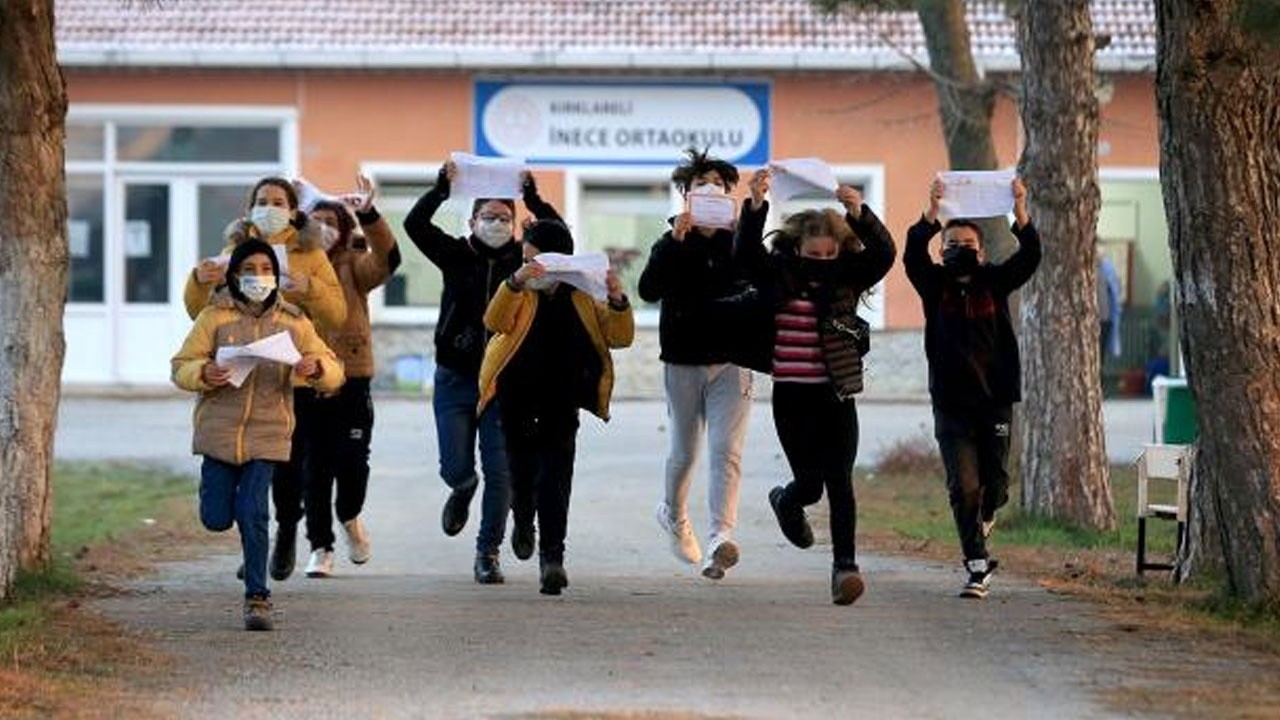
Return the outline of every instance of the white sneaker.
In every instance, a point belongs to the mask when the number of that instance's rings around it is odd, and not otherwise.
[[[656,516],[658,523],[667,535],[671,544],[671,550],[676,558],[686,563],[696,565],[702,561],[702,552],[687,518],[673,519],[669,506],[664,502],[659,503],[656,509]]]
[[[317,578],[324,578],[328,577],[332,574],[333,558],[333,552],[319,547],[311,552],[305,571],[306,577]]]
[[[371,559],[371,537],[361,518],[357,517],[343,523],[349,554],[350,561],[355,564],[365,564]]]
[[[737,543],[727,537],[713,535],[708,545],[708,554],[702,570],[702,575],[708,579],[717,580],[723,579],[727,570],[733,567],[738,563],[740,556],[740,551]]]

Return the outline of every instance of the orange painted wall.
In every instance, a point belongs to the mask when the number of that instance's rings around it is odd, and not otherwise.
[[[322,187],[348,187],[361,162],[430,163],[442,161],[451,150],[471,149],[472,76],[464,73],[413,71],[356,74],[336,71],[93,71],[70,69],[66,72],[71,103],[273,105],[297,108],[301,173]],[[814,73],[780,76],[773,78],[772,153],[774,157],[819,156],[831,163],[883,165],[885,185],[885,221],[901,247],[907,227],[919,217],[931,178],[947,164],[932,83],[922,75],[902,73]],[[1153,83],[1150,75],[1115,78],[1113,96],[1102,108],[1100,163],[1106,166],[1154,168],[1159,162]],[[886,327],[917,328],[922,322],[919,305],[898,262],[889,275],[886,296]],[[1020,129],[1017,111],[1011,100],[999,102],[993,129],[1002,166],[1014,165],[1018,158]],[[561,208],[564,200],[563,172],[550,170],[537,173],[543,196]]]

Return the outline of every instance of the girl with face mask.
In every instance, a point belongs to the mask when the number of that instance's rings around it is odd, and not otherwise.
[[[310,219],[300,210],[298,191],[290,181],[279,177],[267,177],[258,181],[250,193],[245,217],[229,223],[225,233],[227,243],[222,253],[223,258],[250,239],[265,242],[286,257],[288,270],[281,274],[278,291],[285,300],[302,310],[321,331],[342,327],[347,315],[346,299],[324,246],[324,234],[321,224]],[[296,559],[296,529],[303,516],[301,471],[305,462],[299,446],[288,466],[280,469],[272,485],[278,526],[275,548],[271,561],[271,573],[276,580],[284,580],[292,574]],[[224,264],[218,258],[201,261],[187,278],[184,299],[188,313],[194,319],[210,300],[214,289],[223,281]],[[304,427],[309,419],[305,409],[297,415]]]
[[[759,170],[750,182],[750,213],[745,213],[735,243],[735,258],[774,307],[773,390],[772,405],[775,428],[794,479],[769,491],[769,500],[785,538],[804,549],[815,541],[803,508],[820,500],[825,490],[829,502],[833,560],[830,595],[834,604],[851,605],[865,589],[855,552],[856,510],[852,474],[858,446],[858,425],[854,395],[862,389],[861,354],[866,351],[867,327],[856,315],[857,305],[890,269],[897,251],[890,233],[864,202],[858,189],[840,186],[836,196],[847,212],[843,215],[833,210],[808,210],[791,215],[773,236],[772,251],[766,251],[761,234],[769,207],[764,198],[771,177],[768,170]]]
[[[303,443],[302,455],[308,458],[303,482],[307,531],[311,552],[305,571],[308,577],[321,578],[331,576],[334,559],[334,514],[344,533],[350,561],[358,565],[371,559],[371,536],[361,516],[368,485],[370,445],[374,419],[370,385],[374,370],[372,335],[367,299],[369,292],[387,281],[401,261],[391,228],[374,207],[375,195],[373,183],[363,176],[358,179],[358,192],[348,196],[350,205],[326,200],[316,203],[309,215],[324,227],[327,249],[345,295],[348,310],[346,322],[339,328],[325,329],[321,336],[344,364],[347,380],[337,394],[321,394],[301,388],[294,399],[300,414],[308,414],[309,422],[298,427],[298,441]],[[358,220],[365,242],[356,244],[354,232]]]
[[[324,392],[335,392],[344,382],[343,366],[319,336],[302,310],[279,298],[279,270],[273,249],[262,241],[250,239],[238,245],[230,255],[225,285],[201,311],[181,348],[172,360],[172,381],[180,388],[199,393],[194,419],[194,452],[203,456],[199,494],[201,522],[211,531],[225,531],[234,523],[239,527],[244,564],[244,623],[246,630],[270,630],[273,626],[271,595],[267,584],[268,544],[268,492],[278,467],[289,460],[293,426],[293,388],[296,384]],[[285,331],[302,357],[294,366],[260,360],[236,386],[233,381],[233,369],[216,361],[220,347],[244,345]]]
[[[453,162],[442,165],[431,190],[424,194],[407,215],[403,226],[416,248],[441,270],[444,282],[434,340],[436,365],[433,398],[441,476],[451,492],[441,511],[442,530],[449,536],[460,534],[468,519],[471,501],[481,484],[476,467],[476,447],[478,439],[484,478],[480,525],[475,545],[474,579],[483,585],[504,582],[498,558],[511,503],[510,475],[496,407],[477,414],[479,371],[489,333],[482,322],[485,310],[497,288],[522,265],[521,244],[514,241],[516,203],[505,199],[478,199],[473,202],[468,235],[456,238],[435,224],[432,217],[448,197],[458,171]],[[540,198],[532,174],[524,172],[522,202],[535,219],[560,219],[555,209]],[[512,544],[516,557],[527,558],[532,552],[532,538],[513,535]]]

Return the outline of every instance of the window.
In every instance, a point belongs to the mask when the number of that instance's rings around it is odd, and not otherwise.
[[[68,161],[84,160],[89,161],[104,161],[105,137],[105,127],[101,124],[78,124],[68,123],[66,127],[65,154]]]
[[[580,251],[597,251],[606,253],[624,285],[631,301],[639,308],[657,308],[641,302],[637,290],[639,277],[645,266],[652,246],[669,228],[668,219],[675,211],[675,194],[669,179],[669,169],[631,171],[580,171],[569,176],[570,204],[566,217],[572,222],[576,219],[575,237]],[[577,186],[576,199],[573,194],[574,179]]]
[[[280,132],[278,127],[175,125],[159,125],[119,124],[116,133],[117,159],[122,161],[177,162],[215,162],[219,163],[252,162],[276,163],[280,160]]]
[[[125,273],[125,300],[130,303],[167,303],[169,298],[169,262],[170,245],[169,238],[170,188],[168,184],[128,184],[125,189],[125,216],[124,239]]]
[[[202,183],[198,186],[197,195],[199,225],[198,230],[198,258],[205,258],[219,255],[225,245],[224,232],[231,221],[244,215],[247,198],[253,185],[221,184]]]
[[[379,208],[395,233],[402,256],[402,264],[386,284],[383,299],[383,306],[387,308],[438,308],[443,287],[443,277],[439,269],[418,250],[404,230],[403,223],[409,211],[421,196],[431,189],[432,184],[383,182],[379,186],[380,195]],[[452,236],[459,237],[468,234],[468,210],[459,199],[450,199],[439,208],[432,219],[433,223]]]
[[[104,199],[103,180],[101,175],[76,175],[68,174],[67,179],[68,216],[67,227],[70,261],[68,302],[100,303],[104,301]]]

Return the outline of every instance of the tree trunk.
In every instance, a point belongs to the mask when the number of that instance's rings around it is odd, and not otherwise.
[[[64,81],[55,58],[53,0],[11,0],[0,4],[0,597],[8,597],[16,570],[40,567],[49,561],[50,485],[53,440],[64,351],[62,325],[67,289],[67,258],[64,153],[66,99]]]
[[[1220,559],[1231,591],[1249,601],[1280,601],[1280,291],[1280,61],[1275,50],[1248,36],[1240,23],[1247,0],[1165,0],[1157,4],[1157,93],[1161,149],[1161,175],[1173,257],[1182,350],[1199,422],[1193,501],[1193,544],[1220,549],[1220,556],[1203,556],[1212,564]]]
[[[1018,24],[1018,41],[1022,59],[1022,116],[1026,137],[1020,172],[1028,188],[1030,214],[1044,240],[1044,256],[1038,271],[1022,291],[1021,304],[1024,398],[1019,431],[1023,509],[1092,529],[1113,529],[1115,520],[1103,434],[1098,310],[1096,297],[1095,238],[1100,202],[1097,174],[1098,103],[1094,94],[1094,39],[1088,0],[1024,1]]]

